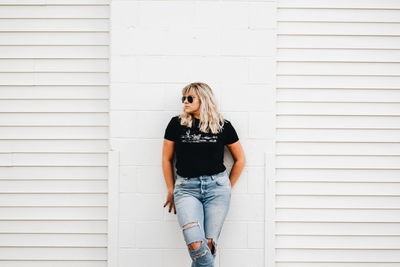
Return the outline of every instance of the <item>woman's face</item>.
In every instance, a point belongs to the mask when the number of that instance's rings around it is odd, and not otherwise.
[[[198,94],[189,93],[187,93],[182,96],[186,96],[185,101],[182,103],[184,108],[184,112],[192,114],[197,118],[201,117],[200,116],[200,101],[198,96],[196,95]],[[188,100],[187,96],[192,96],[193,100],[193,101],[191,104]]]

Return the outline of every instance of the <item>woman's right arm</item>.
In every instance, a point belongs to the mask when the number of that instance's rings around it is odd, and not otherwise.
[[[174,189],[174,184],[173,165],[173,161],[174,147],[175,143],[176,142],[165,139],[164,140],[162,156],[162,163],[163,173],[165,180],[167,188],[167,198],[164,204],[164,207],[168,205],[168,213],[169,211],[170,213],[173,208],[175,215],[176,213],[176,208],[175,206],[173,193]]]
[[[163,173],[167,188],[168,193],[173,193],[174,188],[174,184],[173,163],[173,159],[175,142],[170,140],[164,139],[162,155],[162,163]]]

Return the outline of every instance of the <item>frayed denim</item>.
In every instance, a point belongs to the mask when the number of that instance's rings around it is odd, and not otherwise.
[[[188,249],[189,254],[192,260],[192,267],[214,267],[214,262],[217,252],[217,246],[223,224],[227,215],[229,208],[231,196],[231,185],[228,173],[226,170],[222,172],[214,175],[205,175],[193,178],[188,178],[177,175],[174,191],[174,200],[179,224],[182,229],[183,236]],[[199,247],[193,250],[187,246],[194,242],[199,242]],[[211,251],[207,244],[210,237],[213,245],[213,251]]]

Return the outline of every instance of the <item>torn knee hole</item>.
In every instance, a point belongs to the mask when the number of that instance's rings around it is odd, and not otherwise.
[[[183,228],[184,229],[185,229],[195,226],[199,225],[199,223],[197,222],[192,222],[194,223],[189,223],[184,225]]]
[[[196,250],[200,248],[203,241],[196,241],[194,242],[193,242],[189,244],[188,245],[189,249],[192,250]]]
[[[214,243],[212,238],[208,238],[208,245],[210,249],[210,250],[212,253],[213,255],[215,251],[215,248]]]
[[[194,255],[193,258],[193,259],[197,259],[197,258],[205,255],[208,251],[207,250],[199,254]]]
[[[189,249],[192,250],[196,250],[200,248],[203,242],[204,241],[197,241],[193,242],[189,244],[188,245]],[[197,226],[199,227],[200,226],[199,222],[193,222],[191,223],[186,224],[182,227],[183,229],[184,230],[189,229],[189,228]]]

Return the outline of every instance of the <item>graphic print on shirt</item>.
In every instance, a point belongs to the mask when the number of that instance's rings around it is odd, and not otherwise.
[[[189,129],[187,129],[185,134],[180,136],[183,143],[216,143],[218,140],[218,136],[214,135],[211,136],[203,135],[200,133],[197,134]]]

